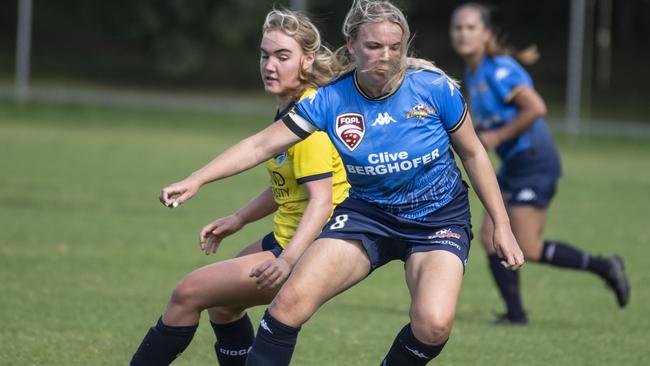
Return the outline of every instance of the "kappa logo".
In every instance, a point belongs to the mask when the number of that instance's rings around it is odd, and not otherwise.
[[[454,94],[454,87],[452,83],[448,80],[447,79],[447,83],[450,90],[451,96],[455,95]]]
[[[265,320],[266,319],[262,319],[260,322],[260,326],[267,331],[272,334],[273,334]]]
[[[427,105],[420,103],[415,106],[406,114],[406,118],[408,119],[414,117],[415,117],[420,120],[424,119],[425,117],[434,113],[435,113],[435,110],[431,107]]]
[[[365,134],[365,125],[363,117],[361,114],[353,113],[347,113],[336,116],[336,133],[340,140],[352,151],[361,143]]]
[[[534,190],[530,188],[524,188],[517,194],[516,199],[518,201],[525,202],[532,201],[536,199],[536,194]]]
[[[408,346],[405,346],[406,349],[415,355],[420,358],[427,359],[429,359],[429,357],[428,357],[421,352],[417,350],[409,348]]]
[[[428,238],[429,240],[434,239],[440,239],[451,238],[460,239],[461,235],[452,231],[451,229],[447,228],[446,229],[442,229],[438,231],[432,235],[429,235]]]
[[[389,124],[393,122],[398,122],[390,116],[387,112],[382,113],[378,113],[378,117],[375,120],[371,126],[381,125],[385,125]]]
[[[503,67],[499,68],[498,68],[495,73],[495,79],[498,81],[500,81],[507,77],[510,73],[510,72],[507,68]]]

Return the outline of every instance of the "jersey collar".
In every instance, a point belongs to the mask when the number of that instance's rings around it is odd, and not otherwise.
[[[400,88],[405,79],[406,73],[404,75],[398,86],[392,92],[376,98],[374,98],[366,94],[361,87],[358,81],[357,76],[357,70],[355,70],[353,74],[353,77],[354,85],[358,92],[365,98],[372,101],[379,101],[384,100],[390,97],[396,93]]]

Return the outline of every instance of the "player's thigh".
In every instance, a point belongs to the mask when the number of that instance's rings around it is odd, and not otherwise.
[[[271,314],[279,320],[289,325],[297,326],[305,322],[323,303],[357,283],[367,276],[371,267],[370,261],[360,241],[328,238],[320,238],[307,249],[294,268],[289,278],[273,301],[271,308]]]
[[[218,324],[229,323],[239,319],[243,316],[245,310],[252,305],[246,304],[238,304],[234,305],[216,306],[208,309],[209,317],[211,321]],[[261,241],[256,241],[245,248],[237,254],[237,258],[243,257],[251,254],[258,253],[263,251]],[[271,302],[269,298],[265,303]]]
[[[261,252],[263,251],[262,246],[262,242],[263,241],[259,240],[251,244],[239,252],[236,257],[241,257],[252,254],[256,253]]]
[[[541,255],[543,244],[543,234],[548,209],[532,205],[509,205],[508,212],[513,233],[519,244],[527,260],[539,261]]]
[[[411,296],[411,307],[410,312],[412,328],[417,338],[424,342],[431,343],[438,343],[444,341],[448,336],[454,321],[457,302],[461,288],[463,276],[463,266],[461,260],[455,255],[450,252],[442,250],[414,253],[407,260],[405,270],[406,280]]]
[[[259,290],[254,277],[250,277],[251,269],[264,262],[276,258],[271,252],[263,251],[204,266],[189,274],[178,286],[184,288],[180,291],[188,293],[195,307],[203,309],[217,306],[235,308],[247,308],[251,306],[269,303],[277,293],[277,289]]]

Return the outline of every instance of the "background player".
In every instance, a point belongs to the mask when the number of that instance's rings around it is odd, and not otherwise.
[[[201,311],[208,308],[212,327],[217,337],[215,349],[220,366],[243,365],[254,336],[252,324],[245,311],[250,306],[269,303],[306,247],[313,242],[332,212],[332,208],[346,197],[348,186],[340,158],[326,134],[321,131],[265,162],[271,178],[271,186],[234,214],[218,219],[204,227],[200,234],[201,249],[207,253],[214,252],[225,237],[234,233],[247,224],[275,212],[273,232],[247,247],[234,259],[205,266],[191,273],[175,288],[166,310],[156,326],[151,328],[133,358],[131,365],[168,365],[187,347],[196,329]],[[318,31],[308,18],[301,14],[286,10],[273,10],[268,14],[264,24],[261,45],[260,69],[266,92],[276,96],[278,101],[277,120],[291,109],[300,95],[310,95],[315,87],[322,85],[331,78],[331,53],[322,47]]]
[[[530,76],[510,55],[509,51],[500,45],[492,29],[490,13],[485,6],[469,2],[457,8],[452,15],[450,35],[454,49],[466,61],[465,84],[471,97],[472,113],[478,120],[478,136],[486,149],[495,149],[502,162],[498,177],[504,200],[507,206],[512,228],[527,260],[548,264],[558,267],[589,271],[603,278],[616,295],[619,306],[624,307],[629,299],[630,289],[624,271],[622,258],[615,256],[603,258],[591,255],[567,243],[542,239],[549,204],[555,193],[557,182],[561,174],[560,160],[555,144],[542,118],[546,112],[546,105],[534,88]],[[491,271],[508,310],[496,320],[495,324],[526,324],[528,319],[521,302],[518,272],[503,270],[499,264],[500,260],[492,247],[492,222],[488,215],[484,215],[480,238],[487,252]],[[525,64],[536,62],[538,55],[533,47],[524,52],[519,53],[518,58]]]
[[[468,252],[471,233],[467,191],[453,157],[451,144],[459,155],[478,194],[494,221],[494,245],[507,267],[514,270],[523,264],[523,256],[512,233],[491,164],[485,151],[475,134],[462,97],[455,85],[443,72],[427,61],[407,57],[410,32],[403,13],[388,1],[354,1],[342,28],[348,44],[338,51],[344,74],[326,87],[320,88],[313,97],[298,104],[293,112],[263,131],[239,143],[187,178],[163,189],[160,200],[167,205],[190,199],[204,183],[226,177],[251,167],[318,129],[327,132],[343,159],[351,186],[350,197],[338,206],[321,236],[303,255],[262,320],[247,365],[285,365],[290,362],[300,326],[326,301],[362,280],[374,269],[394,259],[405,260],[406,283],[411,293],[411,322],[400,331],[382,364],[387,365],[423,365],[440,353],[450,334]]]

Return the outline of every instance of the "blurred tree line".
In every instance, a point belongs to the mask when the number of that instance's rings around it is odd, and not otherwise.
[[[264,16],[273,7],[287,7],[290,1],[248,0],[72,0],[44,1],[34,0],[32,64],[34,78],[97,80],[124,84],[145,83],[209,87],[220,86],[249,88],[258,84],[258,48]],[[494,5],[496,21],[509,43],[521,47],[537,42],[543,56],[539,70],[545,81],[563,83],[565,69],[569,3],[565,0],[530,1],[495,0],[482,2]],[[396,4],[405,10],[415,36],[413,44],[418,56],[432,59],[459,78],[461,71],[460,62],[452,53],[447,34],[450,12],[461,2],[453,0],[395,0]],[[647,59],[648,47],[637,47],[650,41],[650,0],[613,0],[613,34],[616,55]],[[308,0],[308,11],[331,48],[343,44],[340,27],[351,1]],[[7,77],[13,73],[17,0],[0,1],[0,72]]]

